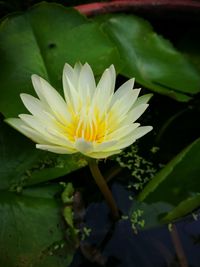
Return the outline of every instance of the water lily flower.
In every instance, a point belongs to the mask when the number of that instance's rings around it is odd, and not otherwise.
[[[130,79],[125,83],[115,92],[114,91],[116,76],[115,69],[113,65],[106,69],[96,86],[93,72],[88,63],[84,64],[76,63],[73,69],[69,64],[65,64],[63,72],[63,80],[64,98],[45,80],[37,75],[32,75],[32,83],[38,98],[25,93],[19,94],[26,108],[32,114],[20,114],[18,118],[10,118],[5,121],[36,143],[36,148],[62,154],[70,154],[79,152],[91,158],[106,158],[111,155],[119,153],[122,149],[130,145],[151,130],[152,126],[141,126],[135,121],[141,116],[148,106],[147,103],[151,96],[150,94],[138,97],[140,89],[133,89],[134,83],[134,79]]]

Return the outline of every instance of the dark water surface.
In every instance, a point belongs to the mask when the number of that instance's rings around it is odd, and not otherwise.
[[[120,267],[200,267],[200,212],[195,212],[195,217],[191,215],[176,223],[171,232],[166,224],[165,225],[155,228],[139,231],[136,235],[131,226],[131,222],[128,220],[121,220],[114,224],[112,224],[109,218],[109,211],[105,203],[92,203],[87,210],[85,218],[85,225],[92,230],[90,234],[82,243],[82,248],[77,252],[71,265],[71,267],[93,266]],[[126,214],[130,206],[130,202],[127,191],[123,189],[123,187],[115,184],[113,187],[113,193],[120,209]]]

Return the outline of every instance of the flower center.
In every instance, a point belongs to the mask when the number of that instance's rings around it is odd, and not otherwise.
[[[92,142],[102,143],[104,140],[106,136],[107,132],[107,115],[105,114],[100,115],[100,113],[97,109],[92,112],[90,110],[86,112],[78,112],[80,113],[76,114],[73,112],[71,112],[71,121],[62,126],[62,128],[70,141],[74,142],[77,140],[75,139],[83,138],[87,141]]]
[[[91,141],[89,142],[95,141],[99,143],[101,143],[104,139],[106,132],[106,124],[105,120],[99,120],[96,118],[92,119],[85,117],[87,118],[81,119],[79,120],[78,124],[75,124],[74,135],[75,139],[78,138],[83,138],[87,141]]]

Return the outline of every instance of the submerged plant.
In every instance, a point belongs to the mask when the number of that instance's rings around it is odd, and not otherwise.
[[[63,86],[65,99],[45,80],[37,75],[32,75],[32,82],[39,99],[27,94],[20,94],[21,98],[25,106],[31,114],[20,114],[18,118],[10,118],[5,121],[38,144],[36,144],[36,148],[60,154],[71,154],[79,152],[88,157],[97,159],[102,158],[106,158],[114,154],[120,153],[122,149],[130,145],[151,130],[152,126],[140,126],[140,124],[135,122],[143,113],[149,105],[147,103],[152,94],[148,94],[138,98],[140,89],[133,89],[134,79],[130,79],[114,92],[116,76],[114,65],[105,70],[97,85],[96,85],[93,72],[88,63],[84,64],[76,63],[73,69],[69,64],[65,64],[63,72]],[[89,160],[89,165],[96,182],[103,193],[113,212],[114,217],[118,217],[117,209],[111,194],[101,174],[95,161]]]

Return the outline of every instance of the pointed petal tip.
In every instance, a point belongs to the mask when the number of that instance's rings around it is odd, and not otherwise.
[[[31,118],[29,117],[34,118],[31,114],[19,114],[18,117],[22,120],[26,119],[27,118]]]
[[[149,131],[153,130],[153,126],[147,126],[149,127]]]
[[[36,74],[32,74],[31,77],[32,82],[35,89],[35,85],[37,87],[38,86],[39,88],[42,84],[43,82],[44,84],[48,83],[47,80],[40,76]]]
[[[153,93],[149,93],[149,94],[142,95],[141,97],[142,97],[147,100],[145,101],[147,102],[152,98],[154,94]]]
[[[142,126],[138,128],[137,129],[135,132],[135,139],[138,139],[150,132],[153,128],[152,126]],[[137,130],[137,134],[136,132]]]
[[[133,82],[133,88],[132,86],[133,91],[137,94],[137,99],[139,98],[139,95],[141,91],[141,88],[134,88],[134,80]],[[136,100],[136,101],[137,101],[137,100]]]
[[[93,73],[93,71],[89,63],[87,62],[85,62],[85,64],[81,66],[83,70],[84,68],[85,70]]]
[[[135,82],[135,78],[134,77],[130,78],[127,82],[130,82],[128,83],[132,85],[132,89],[133,89]],[[141,88],[136,88],[133,90],[139,90],[140,92]]]
[[[7,118],[3,120],[5,121],[4,122],[12,126],[14,126],[16,121],[19,122],[17,121],[21,121],[21,119],[17,118]]]
[[[154,94],[152,93],[148,93],[150,94],[147,94],[150,98],[153,97]]]
[[[79,61],[74,64],[74,69],[78,67],[78,68],[82,68],[83,64]]]
[[[63,69],[64,70],[68,68],[72,68],[70,64],[66,63],[65,62]]]
[[[32,81],[37,80],[41,77],[40,76],[36,74],[32,74],[31,77],[31,79]]]
[[[7,118],[3,120],[5,121],[4,122],[10,125],[10,120],[14,118]]]
[[[84,65],[81,65],[83,69],[85,67],[89,69],[93,72],[93,69],[91,65],[87,62],[86,61]]]
[[[110,69],[114,71],[115,71],[115,67],[114,64],[111,64],[109,68]]]
[[[114,64],[113,64],[111,65],[110,65],[109,69],[111,73],[113,79],[115,80],[116,78],[116,70]]]
[[[25,93],[20,93],[20,97],[22,100],[25,96],[26,97],[27,94]]]
[[[28,99],[26,98],[32,97],[32,96],[26,93],[22,93],[21,92],[20,97],[23,103]]]

